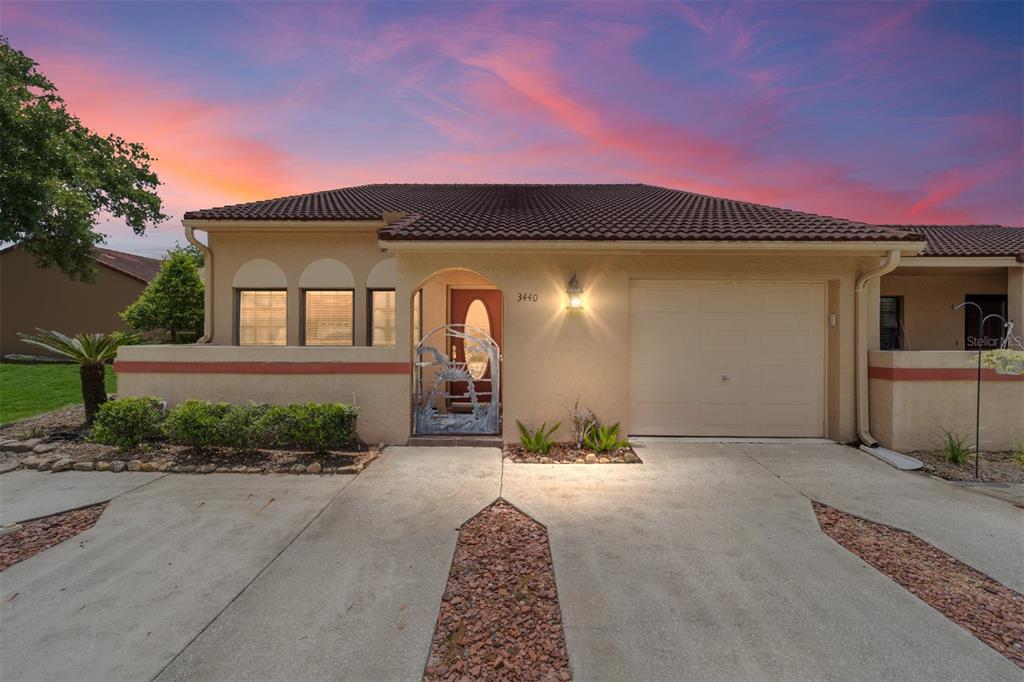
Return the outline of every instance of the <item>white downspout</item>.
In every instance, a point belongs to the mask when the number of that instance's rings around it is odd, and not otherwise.
[[[867,287],[870,282],[878,279],[896,269],[901,259],[901,251],[892,250],[887,253],[885,261],[878,267],[861,274],[856,281],[855,288],[856,322],[856,410],[857,434],[862,444],[873,447],[878,445],[878,441],[870,433],[868,386],[868,322],[870,318],[867,307]]]
[[[193,227],[185,225],[185,235],[188,242],[198,248],[204,255],[204,266],[203,270],[204,280],[204,334],[195,343],[211,343],[213,334],[213,299],[212,295],[213,287],[213,254],[211,249],[195,237]]]

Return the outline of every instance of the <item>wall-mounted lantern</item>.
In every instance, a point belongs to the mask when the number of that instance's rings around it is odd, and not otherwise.
[[[568,303],[567,310],[581,310],[584,308],[583,297],[583,290],[578,280],[575,271],[568,282],[567,289]]]

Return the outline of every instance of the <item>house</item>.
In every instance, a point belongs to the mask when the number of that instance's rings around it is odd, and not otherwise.
[[[517,419],[529,425],[562,421],[562,437],[577,398],[607,423],[620,422],[628,434],[655,436],[825,437],[845,442],[878,442],[873,425],[896,443],[894,388],[908,373],[869,367],[869,351],[881,352],[883,295],[900,300],[896,337],[909,344],[944,344],[962,366],[953,367],[958,394],[973,395],[972,370],[960,336],[941,336],[936,330],[963,330],[964,318],[948,306],[965,295],[1004,295],[1007,315],[1020,325],[1024,318],[1024,229],[874,225],[646,185],[455,185],[375,184],[189,212],[183,222],[188,240],[206,253],[206,330],[200,345],[123,348],[116,366],[123,395],[157,395],[173,404],[190,397],[239,402],[347,401],[360,406],[360,434],[369,441],[392,442],[485,434],[514,440]],[[1020,401],[1003,407],[1004,420],[1024,408],[1024,382],[994,379]],[[1020,438],[1012,418],[995,438]],[[873,417],[868,393],[880,404]]]
[[[0,251],[0,317],[2,329],[0,335],[0,355],[5,356],[13,354],[40,355],[45,351],[20,341],[18,332],[32,332],[35,328],[51,329],[71,334],[82,332],[109,332],[128,329],[118,315],[126,306],[135,301],[160,268],[161,260],[109,249],[97,248],[95,258],[98,266],[95,281],[91,283],[72,280],[58,268],[38,268],[33,255],[21,247],[10,246]]]

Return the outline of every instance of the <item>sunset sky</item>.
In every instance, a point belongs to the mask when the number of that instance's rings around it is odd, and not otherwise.
[[[179,219],[185,210],[370,182],[642,182],[872,222],[1024,222],[1024,18],[1021,3],[557,3],[153,3],[24,3],[5,0],[0,5],[0,30],[58,86],[70,109],[94,130],[143,142],[156,157],[169,222],[140,239],[116,223],[102,223],[111,247],[156,255],[183,237]]]

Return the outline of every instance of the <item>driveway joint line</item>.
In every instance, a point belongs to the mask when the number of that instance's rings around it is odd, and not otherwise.
[[[240,596],[246,592],[249,588],[327,509],[331,505],[337,500],[359,474],[356,474],[353,478],[343,485],[335,495],[331,497],[311,519],[298,530],[295,534],[243,587],[186,643],[150,680],[154,682],[195,642],[225,613]]]

